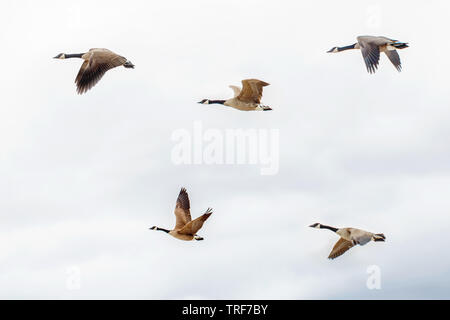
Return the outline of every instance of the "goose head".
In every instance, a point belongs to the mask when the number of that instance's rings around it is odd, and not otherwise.
[[[209,104],[210,102],[210,100],[208,99],[204,99],[199,102],[197,103],[202,104]]]
[[[329,53],[335,53],[339,52],[339,51],[338,47],[334,47],[332,48],[328,51],[326,52]]]
[[[128,60],[124,63],[124,67],[127,68],[129,68],[134,69],[135,65],[130,61]]]
[[[55,59],[65,59],[66,57],[65,53],[62,53],[58,54],[58,55],[53,58]]]
[[[320,230],[321,224],[319,223],[315,223],[309,226],[310,227],[315,228],[319,228]]]

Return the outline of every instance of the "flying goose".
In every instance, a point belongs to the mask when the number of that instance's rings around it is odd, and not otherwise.
[[[194,239],[198,241],[203,240],[203,238],[198,236],[197,233],[202,227],[204,222],[206,221],[213,212],[211,208],[208,208],[206,212],[201,216],[193,220],[191,219],[190,208],[190,203],[189,199],[188,194],[185,188],[182,188],[179,194],[176,202],[176,206],[174,211],[176,218],[176,224],[173,230],[169,230],[161,228],[154,226],[149,229],[151,230],[162,231],[167,233],[172,236],[178,239],[183,240],[189,241]]]
[[[204,99],[198,103],[203,104],[220,104],[235,108],[236,109],[244,111],[249,111],[258,110],[267,111],[272,110],[269,106],[261,105],[260,101],[262,97],[263,87],[270,85],[263,81],[256,79],[247,79],[242,81],[242,89],[236,86],[229,86],[234,92],[234,97],[230,99],[226,100],[216,100]]]
[[[378,67],[380,56],[380,52],[384,52],[395,67],[400,72],[402,68],[399,55],[396,49],[403,49],[409,47],[407,43],[400,42],[397,40],[390,39],[382,36],[357,36],[357,43],[343,47],[334,47],[327,53],[335,53],[351,49],[360,49],[362,53],[367,69],[368,73],[374,73]]]
[[[338,241],[334,246],[331,252],[328,257],[330,259],[334,259],[340,256],[348,250],[354,246],[358,244],[362,246],[366,244],[372,240],[377,242],[380,241],[385,241],[385,237],[384,234],[376,234],[366,231],[360,229],[352,228],[336,228],[325,225],[319,223],[315,223],[309,227],[323,229],[328,229],[336,233],[341,237]]]
[[[96,85],[106,72],[111,69],[119,66],[123,66],[126,68],[134,68],[134,65],[127,59],[107,49],[94,48],[89,50],[87,53],[73,54],[69,54],[61,53],[54,57],[56,59],[79,58],[83,59],[84,61],[75,80],[78,94],[82,94],[89,90]]]

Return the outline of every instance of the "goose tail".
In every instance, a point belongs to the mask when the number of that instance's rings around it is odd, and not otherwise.
[[[402,49],[407,48],[409,47],[408,43],[398,42],[394,43],[391,45],[398,49]]]
[[[373,239],[375,242],[379,241],[384,242],[386,238],[384,235],[385,234],[379,233],[381,234],[374,234]]]

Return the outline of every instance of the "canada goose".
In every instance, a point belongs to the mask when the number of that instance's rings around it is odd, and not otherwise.
[[[399,55],[396,49],[403,49],[409,47],[407,43],[401,42],[381,36],[357,36],[357,43],[343,47],[334,47],[327,53],[335,53],[351,49],[360,49],[362,53],[367,69],[368,73],[374,73],[378,67],[380,55],[380,52],[384,52],[395,67],[400,72],[402,68]]]
[[[67,54],[61,53],[54,57],[56,59],[79,58],[84,59],[84,62],[81,67],[75,81],[78,94],[82,94],[89,90],[98,83],[98,82],[108,70],[119,66],[123,66],[126,68],[134,68],[134,65],[127,59],[107,49],[94,48],[89,50],[87,53],[73,54]]]
[[[201,228],[203,224],[209,217],[213,212],[211,208],[208,208],[206,212],[201,216],[194,220],[191,220],[190,209],[190,203],[188,195],[185,188],[182,188],[178,196],[176,203],[176,207],[174,211],[176,218],[176,224],[173,230],[169,230],[161,228],[154,226],[149,229],[151,230],[162,231],[167,233],[172,236],[178,239],[183,240],[189,241],[194,239],[198,241],[203,240],[203,238],[198,236],[197,233]]]
[[[336,228],[325,225],[319,223],[315,223],[309,227],[323,229],[328,229],[336,233],[341,237],[338,241],[334,246],[331,252],[328,257],[330,259],[334,259],[340,256],[355,245],[359,244],[361,246],[366,244],[372,240],[375,241],[385,241],[385,237],[384,234],[376,234],[359,229],[353,228]]]
[[[242,81],[242,90],[236,86],[229,86],[234,92],[234,97],[230,99],[226,100],[216,100],[204,99],[198,103],[203,104],[220,104],[235,108],[236,109],[244,111],[249,111],[258,110],[267,111],[272,110],[269,106],[261,105],[260,101],[262,97],[263,87],[270,85],[263,81],[256,79],[247,79]]]

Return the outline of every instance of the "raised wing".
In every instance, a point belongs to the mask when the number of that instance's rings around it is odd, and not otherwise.
[[[176,218],[176,224],[174,230],[178,230],[182,229],[185,225],[191,221],[190,208],[190,203],[189,198],[187,192],[185,188],[182,188],[178,196],[176,203],[176,207],[174,211]]]
[[[261,100],[264,86],[268,86],[269,84],[263,81],[256,79],[245,79],[247,80],[242,80],[242,84],[243,86],[241,91],[238,97],[237,97],[240,101],[259,104]]]
[[[208,208],[206,212],[201,216],[192,221],[191,221],[185,225],[182,229],[177,232],[181,234],[191,235],[195,236],[198,231],[200,230],[204,223],[209,217],[213,212],[211,208]]]

